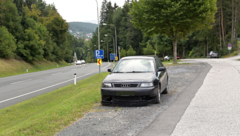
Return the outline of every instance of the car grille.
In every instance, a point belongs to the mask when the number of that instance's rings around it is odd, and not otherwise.
[[[121,83],[119,84],[114,84],[114,87],[123,88],[127,88],[138,87],[138,84],[135,83],[135,84]]]

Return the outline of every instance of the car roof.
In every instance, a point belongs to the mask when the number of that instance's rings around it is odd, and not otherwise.
[[[122,59],[154,59],[156,57],[154,56],[129,56],[121,58]]]

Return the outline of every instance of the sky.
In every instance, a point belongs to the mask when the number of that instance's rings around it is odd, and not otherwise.
[[[55,4],[55,6],[62,17],[68,22],[78,22],[76,21],[85,22],[96,23],[97,25],[97,7],[96,0],[46,0],[44,1],[48,4]],[[112,2],[112,6],[115,2],[118,6],[121,6],[122,7],[125,1],[126,0],[107,0]],[[102,3],[103,0],[98,0],[99,14],[100,16],[100,11]]]

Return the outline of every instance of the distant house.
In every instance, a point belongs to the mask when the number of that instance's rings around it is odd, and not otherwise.
[[[89,41],[89,39],[85,39],[85,41]]]

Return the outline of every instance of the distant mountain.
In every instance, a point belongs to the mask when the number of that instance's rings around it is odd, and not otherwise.
[[[93,33],[96,29],[98,25],[97,24],[82,22],[68,22],[69,26],[70,24],[69,30],[72,30],[74,32],[78,32],[89,33]]]

